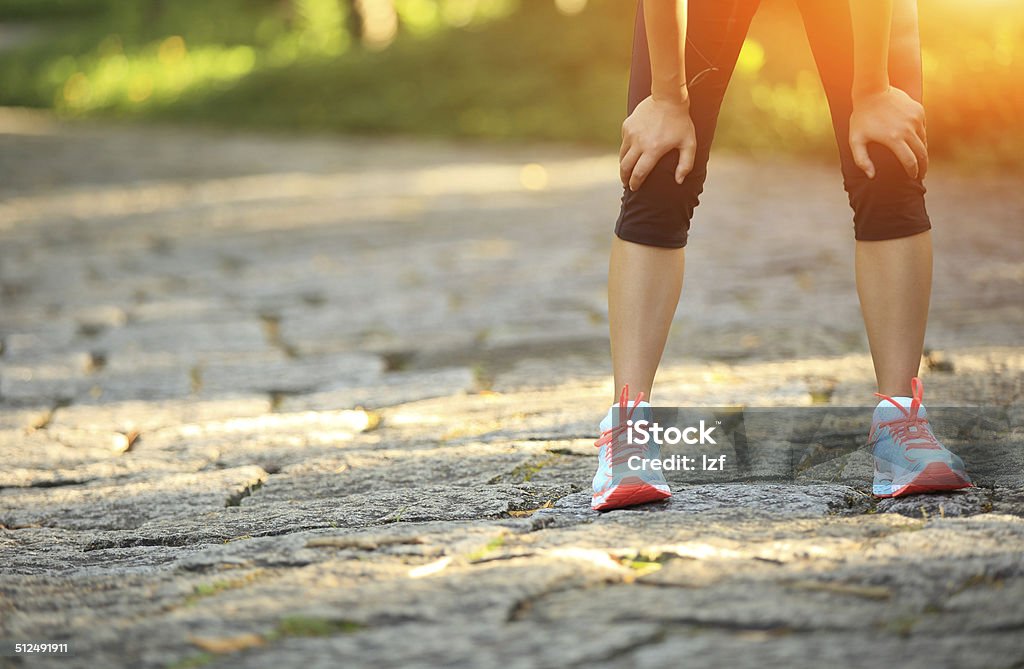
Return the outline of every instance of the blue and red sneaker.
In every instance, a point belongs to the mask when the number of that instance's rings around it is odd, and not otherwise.
[[[972,487],[963,462],[959,457],[942,446],[931,430],[923,404],[923,385],[916,376],[912,381],[912,398],[894,398],[876,393],[882,400],[875,409],[868,443],[874,456],[874,475],[873,494],[878,497],[895,497],[919,493],[940,492]]]
[[[623,388],[618,405],[612,406],[600,427],[602,434],[595,444],[599,449],[599,466],[593,481],[592,509],[606,511],[665,499],[671,496],[671,491],[662,472],[646,468],[635,469],[630,466],[631,458],[638,457],[640,462],[660,459],[660,447],[652,442],[644,445],[630,443],[628,436],[628,421],[651,420],[651,405],[643,400],[643,392],[639,394],[630,407],[628,385]],[[638,460],[632,460],[632,464],[637,464]]]

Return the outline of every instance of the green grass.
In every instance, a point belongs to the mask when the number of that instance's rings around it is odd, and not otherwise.
[[[33,22],[44,30],[38,42],[0,55],[0,104],[48,108],[67,118],[137,119],[302,132],[318,131],[518,140],[557,140],[617,147],[630,59],[633,3],[620,0],[589,0],[584,11],[571,17],[558,12],[554,0],[479,0],[474,4],[443,0],[394,0],[404,26],[392,45],[377,51],[355,46],[338,0],[0,0],[0,17]],[[970,165],[1023,166],[1024,132],[1017,121],[1024,113],[1024,7],[1008,4],[983,8],[953,0],[935,0],[920,7],[931,153]],[[715,138],[719,146],[749,152],[833,156],[836,142],[799,18],[787,6],[767,1],[745,44]]]
[[[216,657],[214,654],[203,652],[190,655],[167,666],[166,669],[198,669],[207,665],[214,661]]]
[[[355,632],[364,628],[363,624],[348,620],[330,619],[295,615],[286,617],[281,619],[274,631],[267,635],[267,640],[271,641],[287,637],[323,637]]]
[[[504,535],[500,535],[491,540],[485,545],[467,555],[467,559],[471,562],[483,560],[504,546],[506,539]]]
[[[214,596],[224,592],[245,587],[253,583],[262,576],[262,571],[255,571],[240,577],[232,579],[223,579],[194,586],[192,593],[185,599],[185,604],[189,606],[193,605],[205,598]]]
[[[635,557],[634,559],[625,559],[621,560],[621,564],[635,572],[640,576],[646,575],[662,569],[663,564],[660,562],[640,559]]]

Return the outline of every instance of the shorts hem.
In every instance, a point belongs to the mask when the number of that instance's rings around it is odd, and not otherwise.
[[[902,226],[897,228],[887,229],[884,228],[870,231],[855,231],[855,240],[860,241],[885,241],[913,236],[933,229],[930,221],[925,221],[921,223],[913,226]]]
[[[625,231],[617,227],[614,232],[616,236],[622,240],[647,246],[672,249],[683,248],[687,245],[688,238],[668,240],[640,235],[631,232]]]

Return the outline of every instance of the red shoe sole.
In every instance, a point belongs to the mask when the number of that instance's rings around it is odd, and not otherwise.
[[[973,487],[972,483],[964,479],[944,463],[935,462],[928,465],[910,482],[889,495],[877,495],[883,498],[904,496],[913,494],[942,492]]]
[[[591,505],[594,510],[602,511],[623,508],[657,501],[669,498],[672,493],[657,488],[637,478],[635,479],[626,479],[620,483],[604,502],[596,506]]]

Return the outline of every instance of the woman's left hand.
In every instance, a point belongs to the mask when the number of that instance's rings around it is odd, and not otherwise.
[[[886,90],[853,97],[853,111],[850,118],[849,141],[854,161],[869,178],[874,178],[876,172],[867,150],[867,144],[873,142],[883,145],[894,153],[912,179],[923,178],[928,168],[928,160],[924,110],[922,105],[901,90],[890,86]]]

